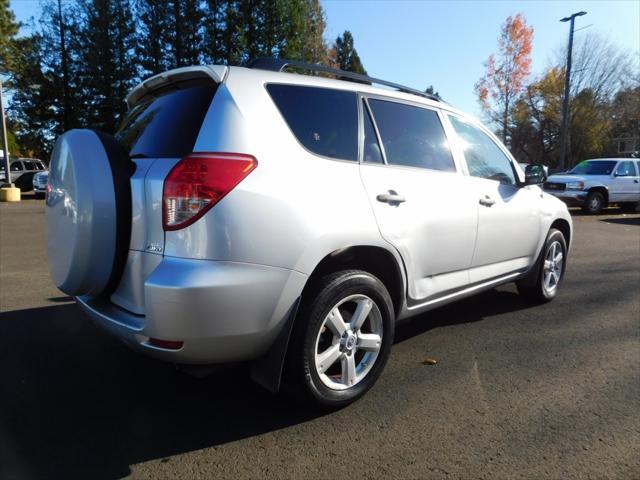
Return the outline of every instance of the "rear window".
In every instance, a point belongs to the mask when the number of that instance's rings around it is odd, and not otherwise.
[[[314,87],[293,85],[269,84],[267,89],[274,102],[296,138],[305,148],[315,154],[338,159],[357,161],[358,147],[358,127],[357,94],[353,92]]]
[[[212,81],[200,81],[174,84],[149,96],[143,97],[139,103],[134,106],[116,133],[116,137],[129,150],[131,157],[182,157],[192,152],[201,126],[216,91],[216,84]]]
[[[388,164],[415,167],[445,171],[455,171],[455,166],[448,142],[437,112],[429,109],[388,101],[370,99],[369,103],[380,134]]]

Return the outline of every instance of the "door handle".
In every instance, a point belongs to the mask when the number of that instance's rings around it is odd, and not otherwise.
[[[380,202],[388,203],[392,205],[394,204],[398,204],[402,203],[406,201],[405,197],[399,194],[393,190],[389,190],[388,193],[382,194],[377,195],[376,199]]]
[[[483,196],[485,197],[479,199],[479,203],[484,206],[490,207],[496,203],[492,198],[487,195]]]

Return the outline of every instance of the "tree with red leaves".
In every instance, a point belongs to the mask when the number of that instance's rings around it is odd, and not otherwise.
[[[524,88],[524,81],[530,73],[533,32],[533,27],[528,25],[524,16],[519,13],[513,17],[509,16],[503,25],[498,40],[498,51],[496,55],[492,54],[485,63],[486,73],[475,85],[475,90],[483,109],[493,123],[499,126],[502,133],[502,140],[506,145],[509,135],[509,127],[517,97]]]

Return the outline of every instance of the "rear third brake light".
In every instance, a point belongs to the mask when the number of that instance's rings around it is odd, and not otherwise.
[[[257,165],[257,161],[253,156],[233,153],[218,153],[196,152],[188,155],[175,165],[164,181],[163,194],[163,224],[164,230],[177,230],[192,224],[217,203],[245,178]]]

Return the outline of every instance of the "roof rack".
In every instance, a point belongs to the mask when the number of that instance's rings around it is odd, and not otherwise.
[[[368,84],[378,84],[393,88],[401,92],[408,93],[441,102],[442,100],[437,96],[395,83],[356,73],[328,67],[323,65],[270,57],[260,57],[249,62],[248,67],[254,69],[267,70],[272,71],[281,72],[290,67],[317,72],[329,73],[341,78],[345,78]]]

